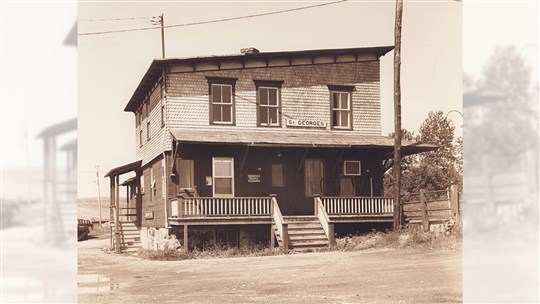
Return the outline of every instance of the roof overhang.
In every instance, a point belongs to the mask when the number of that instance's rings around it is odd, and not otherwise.
[[[125,107],[124,111],[129,112],[135,112],[155,84],[169,65],[187,63],[195,65],[204,62],[217,62],[217,67],[221,66],[219,63],[223,61],[229,61],[240,60],[244,62],[248,60],[268,61],[273,58],[285,57],[290,59],[289,65],[294,65],[292,59],[298,57],[331,56],[335,59],[337,56],[352,55],[357,62],[360,55],[368,54],[373,56],[377,59],[394,49],[394,46],[379,46],[377,47],[345,48],[337,49],[324,49],[295,51],[273,52],[264,52],[249,54],[241,54],[217,56],[210,56],[186,58],[176,58],[154,59],[129,101]],[[203,72],[194,70],[190,72]],[[334,63],[341,63],[338,60]],[[281,66],[271,66],[275,68]]]
[[[77,129],[77,119],[75,118],[76,119],[71,119],[60,123],[49,126],[41,131],[36,137],[37,138],[41,138],[56,136],[67,132],[72,131]]]
[[[143,160],[139,160],[134,162],[117,167],[110,170],[105,176],[106,177],[111,177],[116,176],[133,171],[138,171],[141,169],[142,161]]]
[[[269,131],[235,130],[227,129],[219,130],[215,129],[209,130],[179,129],[173,129],[171,133],[174,140],[181,143],[200,144],[227,145],[237,145],[261,147],[282,147],[327,148],[367,148],[380,149],[389,151],[393,150],[394,144],[394,139],[389,137],[372,135],[362,135],[345,131],[341,132],[331,131],[312,132],[298,131]],[[436,150],[438,146],[403,140],[402,143],[402,155],[407,155]]]

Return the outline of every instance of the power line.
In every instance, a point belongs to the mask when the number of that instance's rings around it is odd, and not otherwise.
[[[125,18],[117,18],[99,19],[79,19],[79,21],[90,22],[94,22],[111,21],[130,20],[135,20],[146,19],[150,20],[150,18],[146,17],[129,17]]]
[[[205,21],[164,26],[164,28],[172,28],[199,25],[231,21],[252,18],[284,13],[326,6],[344,2],[349,0],[339,0],[333,2],[325,3],[314,5],[296,8],[263,13],[235,17],[220,19]],[[81,36],[86,35],[95,35],[115,33],[140,31],[149,30],[159,29],[162,27],[144,27],[146,28],[127,29],[123,30],[105,31],[97,32],[83,33],[77,34]]]

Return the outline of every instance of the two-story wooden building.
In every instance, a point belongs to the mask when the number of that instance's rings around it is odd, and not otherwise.
[[[239,55],[154,60],[124,110],[134,113],[138,161],[111,170],[107,175],[111,178],[111,203],[119,240],[126,243],[121,233],[127,219],[139,230],[143,247],[157,248],[169,234],[176,234],[192,247],[222,243],[235,245],[257,241],[295,248],[309,248],[332,243],[335,223],[378,222],[392,222],[393,199],[382,197],[384,162],[392,157],[393,139],[381,135],[380,57],[392,50],[392,46],[377,47],[264,53],[252,48],[246,49]],[[128,207],[119,204],[120,174],[135,171],[136,177],[124,183],[128,188]],[[431,150],[433,146],[404,142],[402,155]]]

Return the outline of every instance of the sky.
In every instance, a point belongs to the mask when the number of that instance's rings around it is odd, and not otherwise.
[[[80,35],[85,33],[152,26],[149,20],[139,19],[108,21],[94,21],[90,20],[159,16],[163,13],[165,26],[270,12],[322,3],[305,1],[285,2],[257,2],[238,1],[234,2],[119,3],[79,2],[78,44],[79,78],[79,197],[97,196],[95,165],[99,164],[102,174],[112,168],[135,160],[134,115],[122,111],[153,59],[161,57],[161,38],[159,30],[141,31],[100,35]],[[357,2],[349,1],[326,6],[281,14],[220,23],[165,29],[165,44],[166,58],[236,54],[244,47],[256,47],[262,52],[394,45],[394,24],[395,2],[390,1],[372,2]],[[462,15],[460,2],[442,2],[423,1],[405,3],[403,16],[402,69],[402,90],[403,126],[410,130],[417,130],[430,111],[461,110]],[[393,132],[393,51],[381,58],[381,91],[382,135]],[[463,124],[458,114],[455,123],[458,128]],[[103,180],[106,190],[108,182]]]

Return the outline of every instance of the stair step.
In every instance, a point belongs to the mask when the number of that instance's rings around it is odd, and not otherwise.
[[[322,229],[322,227],[320,223],[314,223],[308,222],[310,223],[301,223],[303,224],[297,223],[290,223],[288,226],[289,230],[294,229]]]
[[[328,239],[324,233],[322,234],[304,235],[290,235],[289,240],[292,241],[313,240],[322,240],[324,241]]]
[[[323,247],[328,246],[328,241],[310,241],[306,242],[290,242],[290,244],[293,249],[307,247]]]
[[[320,226],[318,227],[308,227],[296,228],[298,227],[290,228],[288,230],[289,234],[297,234],[310,233],[319,232],[323,232],[324,230]]]
[[[318,221],[318,218],[314,216],[283,216],[284,221],[286,222],[290,222],[307,221]]]

